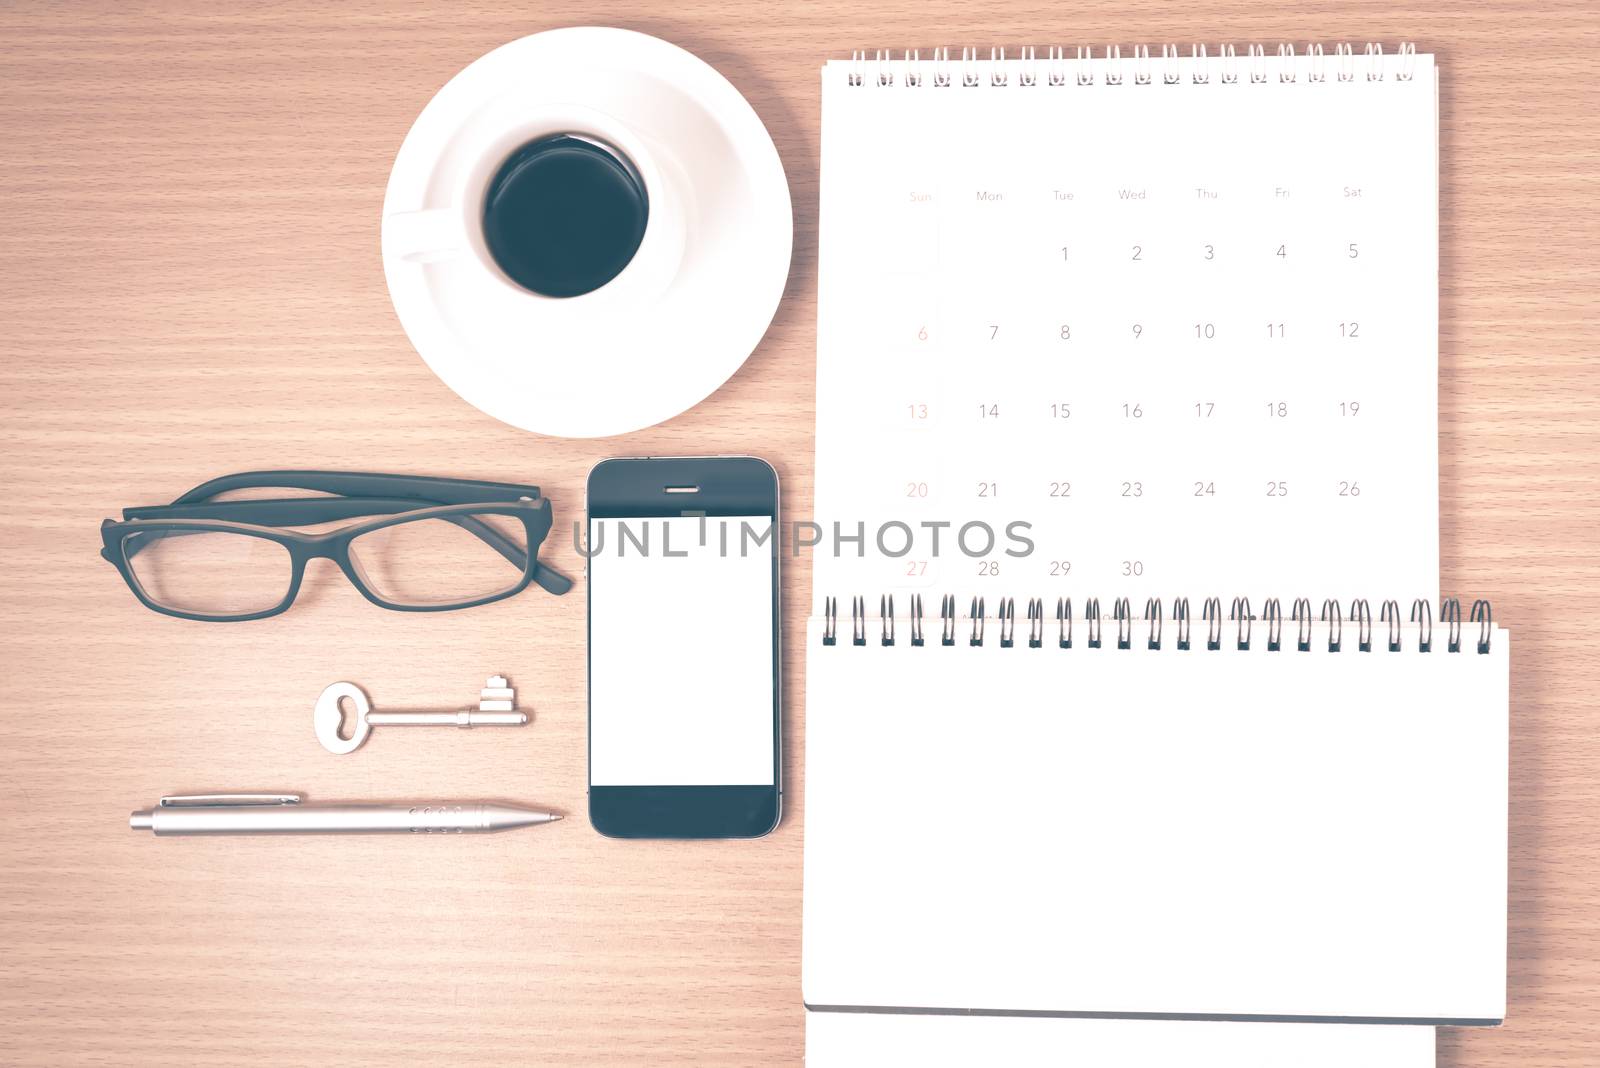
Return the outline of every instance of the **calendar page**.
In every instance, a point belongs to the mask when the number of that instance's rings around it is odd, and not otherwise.
[[[1433,599],[1438,593],[1437,390],[1437,120],[1435,68],[1429,55],[1249,56],[1191,59],[831,62],[823,70],[815,596],[838,596],[923,593],[1000,597],[1191,597]]]

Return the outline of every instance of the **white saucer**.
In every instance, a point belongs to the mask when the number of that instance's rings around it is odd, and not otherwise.
[[[419,115],[397,154],[385,197],[383,219],[447,207],[466,167],[465,133],[492,111],[573,107],[609,116],[649,146],[658,169],[680,194],[685,224],[682,264],[665,289],[636,302],[598,301],[617,281],[589,295],[562,302],[522,293],[471,255],[434,259],[398,255],[385,228],[383,269],[398,316],[411,342],[435,373],[463,399],[491,416],[523,429],[556,436],[599,437],[641,429],[677,415],[710,395],[736,371],[763,337],[781,298],[790,266],[794,223],[786,178],[772,139],[752,107],[720,73],[687,51],[642,33],[607,28],[569,28],[537,34],[504,45],[472,63],[447,83]]]

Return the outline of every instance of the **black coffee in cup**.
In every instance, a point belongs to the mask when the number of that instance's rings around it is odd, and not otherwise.
[[[510,156],[489,183],[483,211],[483,231],[488,250],[500,269],[513,281],[532,292],[551,297],[573,297],[596,290],[615,278],[631,261],[642,241],[648,216],[648,195],[636,168],[618,150],[580,135],[564,134],[529,142]]]

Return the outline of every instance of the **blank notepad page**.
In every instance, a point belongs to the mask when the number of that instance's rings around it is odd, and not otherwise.
[[[1058,646],[1053,625],[1041,646],[967,643],[879,644],[825,646],[816,620],[808,640],[803,990],[808,1006],[1471,1023],[1498,1022],[1505,1004],[1508,634],[1494,628],[1487,649],[1419,651],[1414,629],[1364,652],[1348,628],[1332,652],[1330,628],[1314,627],[1308,649],[1270,647],[1259,627],[1244,650],[1231,623],[1219,648],[1175,648],[1170,625],[1156,650],[1143,623],[1090,648],[1080,628],[1068,650]]]

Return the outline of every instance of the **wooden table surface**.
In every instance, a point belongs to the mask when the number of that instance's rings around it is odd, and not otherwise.
[[[146,612],[98,556],[98,520],[127,505],[161,502],[214,474],[265,467],[349,468],[534,481],[547,488],[564,531],[580,516],[582,478],[606,454],[753,451],[779,466],[792,518],[811,507],[820,63],[856,47],[1112,42],[1413,40],[1441,56],[1441,480],[1445,590],[1490,599],[1517,639],[1512,718],[1510,1009],[1503,1029],[1441,1034],[1440,1065],[1600,1062],[1600,881],[1596,625],[1600,460],[1596,331],[1600,22],[1587,3],[1421,5],[1166,3],[822,3],[678,4],[8,5],[0,14],[0,486],[0,640],[4,658],[0,782],[0,1060],[9,1063],[798,1063],[803,1050],[799,988],[805,560],[787,570],[786,820],[758,842],[629,844],[601,839],[585,823],[583,599],[530,592],[487,609],[435,616],[381,612],[326,572],[287,616],[248,626],[190,624]],[[574,22],[636,27],[693,49],[743,90],[772,131],[792,184],[797,236],[789,291],[765,342],[729,384],[690,413],[642,433],[601,441],[548,440],[501,425],[457,400],[417,359],[391,312],[378,255],[378,213],[392,156],[420,107],[459,68],[504,40]],[[129,833],[125,814],[169,792],[288,788],[319,798],[494,795],[550,804],[580,818],[515,835],[412,843],[366,838],[157,840]],[[328,681],[358,679],[381,705],[458,704],[493,670],[511,674],[535,719],[518,734],[399,732],[349,758],[328,756],[313,742],[308,710]],[[569,533],[553,559],[578,572]]]

